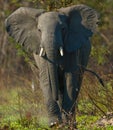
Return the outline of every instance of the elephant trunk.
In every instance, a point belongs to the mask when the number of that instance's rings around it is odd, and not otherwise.
[[[57,67],[56,60],[56,56],[55,52],[56,52],[54,48],[50,48],[46,50],[46,52],[48,63],[48,67],[50,80],[50,84],[52,92],[52,95],[54,100],[58,100],[58,92],[59,84],[58,80]]]

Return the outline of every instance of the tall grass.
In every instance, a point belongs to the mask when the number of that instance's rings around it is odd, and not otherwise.
[[[39,128],[42,127],[40,126],[45,127],[47,123],[47,115],[46,110],[44,104],[42,93],[39,86],[39,83],[36,77],[35,78],[36,74],[35,75],[31,72],[32,73],[28,75],[30,76],[20,75],[16,75],[16,74],[11,76],[1,77],[0,88],[0,119],[1,125],[5,124],[4,123],[4,122],[10,126],[10,127],[14,126],[15,127],[12,122],[18,121],[16,123],[21,125],[22,128],[29,127],[34,127],[34,126]],[[92,75],[88,73],[85,73],[81,89],[79,96],[76,110],[77,114],[77,119],[78,125],[80,129],[85,125],[90,128],[92,127],[87,125],[89,124],[90,125],[98,119],[109,112],[113,111],[113,99],[112,95],[113,95],[112,87],[113,83],[111,77],[109,78],[107,74],[107,76],[103,76],[103,80],[105,81],[105,87],[102,87],[98,81],[97,78]]]
[[[113,83],[111,78],[110,77],[108,81],[108,75],[104,76],[102,76],[102,78],[104,82],[105,86],[103,87],[95,76],[91,74],[87,73],[85,73],[84,79],[82,85],[81,91],[79,97],[79,103],[80,107],[79,112],[81,113],[82,112],[87,114],[98,115],[106,115],[107,112],[112,112],[113,110],[113,91],[112,87]],[[80,111],[81,108],[82,111]]]

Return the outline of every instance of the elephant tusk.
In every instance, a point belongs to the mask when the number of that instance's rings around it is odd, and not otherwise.
[[[60,47],[60,55],[63,56],[64,55],[63,51],[63,47]]]
[[[41,47],[40,51],[39,56],[42,57],[44,52],[44,48]]]

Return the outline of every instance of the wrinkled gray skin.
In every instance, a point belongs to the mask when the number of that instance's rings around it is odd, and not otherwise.
[[[78,5],[60,9],[56,12],[46,12],[40,9],[35,9],[24,7],[22,7],[17,10],[8,17],[5,22],[6,28],[10,36],[11,36],[26,49],[33,54],[40,73],[40,86],[42,90],[47,108],[48,113],[50,122],[62,121],[62,118],[68,119],[62,111],[73,114],[75,109],[75,104],[80,88],[83,76],[84,70],[80,67],[82,66],[86,67],[88,60],[90,52],[91,47],[89,37],[91,37],[96,28],[96,25],[98,18],[96,11],[87,6],[83,5]],[[42,47],[43,49],[42,53],[40,52]],[[60,49],[63,50],[60,55]]]

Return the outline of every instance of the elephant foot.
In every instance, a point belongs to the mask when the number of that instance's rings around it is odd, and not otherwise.
[[[59,122],[51,122],[50,124],[50,128],[56,129],[60,129],[63,128],[64,124],[63,126],[63,123]]]
[[[77,130],[77,126],[76,119],[74,119],[73,115],[71,113],[67,114],[69,113],[65,114],[67,113],[62,113],[62,118],[64,126],[70,130]]]
[[[50,128],[52,128],[52,130],[58,129],[61,130],[69,130],[68,128],[70,127],[67,127],[67,129],[66,128],[64,123],[62,123],[54,122],[53,124],[52,122]]]
[[[70,125],[65,123],[57,124],[57,122],[54,122],[53,124],[52,122],[50,128],[53,130],[57,129],[60,130],[78,130],[75,124]]]
[[[50,128],[56,127],[56,128],[62,123],[62,119],[60,119],[62,118],[53,117],[49,118],[50,120],[49,119],[49,124]]]
[[[57,126],[57,122],[51,122],[50,124],[50,128],[52,128],[56,126]]]
[[[77,125],[76,121],[72,122],[71,123],[69,128],[71,129],[69,130],[77,130]]]

